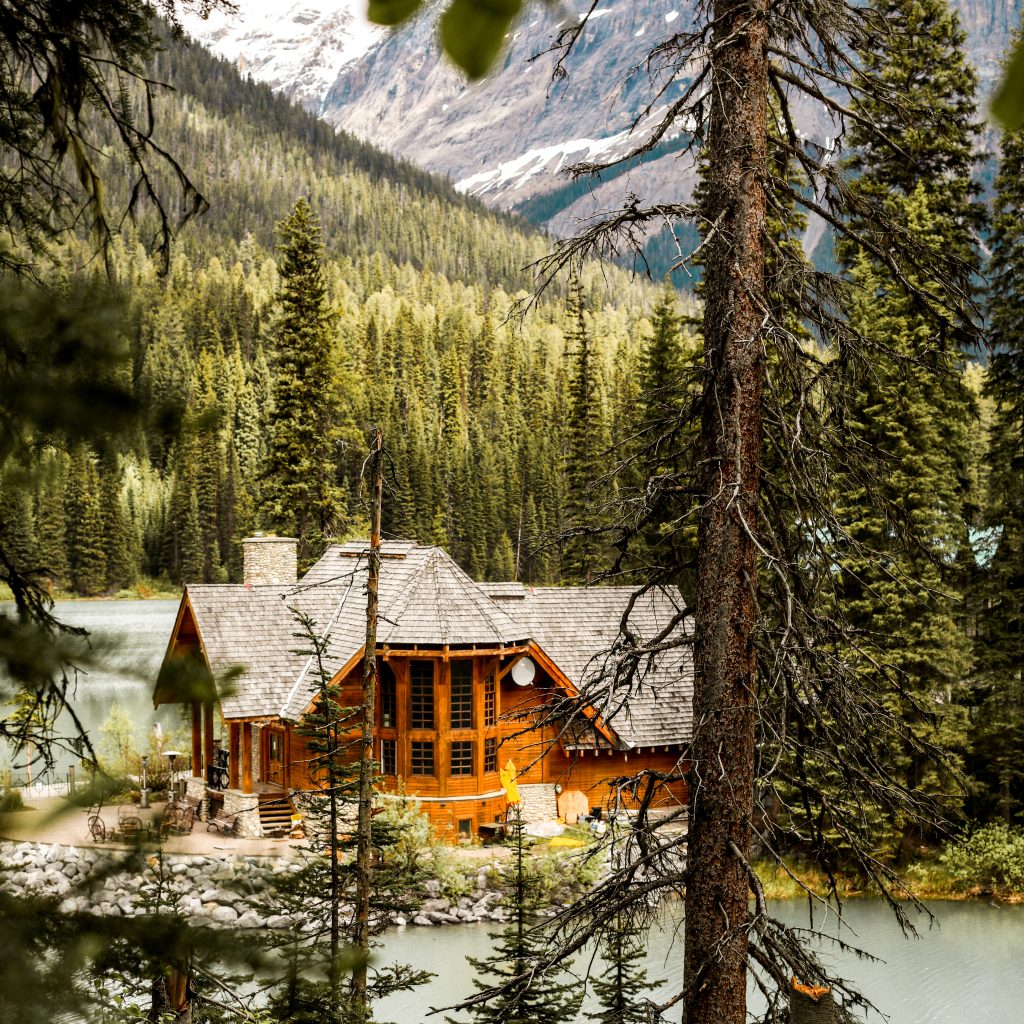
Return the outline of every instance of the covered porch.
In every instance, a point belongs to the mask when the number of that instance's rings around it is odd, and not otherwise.
[[[279,720],[264,718],[225,719],[218,707],[211,703],[192,702],[191,707],[191,735],[193,776],[202,779],[208,788],[215,791],[236,790],[246,794],[282,793],[294,788],[302,788],[303,779],[295,778],[291,758],[291,727]]]

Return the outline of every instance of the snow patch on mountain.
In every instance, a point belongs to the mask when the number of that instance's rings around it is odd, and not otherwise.
[[[184,14],[181,19],[183,27],[188,34],[234,64],[242,73],[264,82],[319,112],[324,97],[344,67],[363,58],[388,31],[366,20],[366,0],[243,0],[237,12],[216,11],[205,19],[194,13]]]
[[[547,178],[558,174],[566,167],[574,163],[608,159],[621,153],[635,138],[626,130],[615,135],[601,139],[582,138],[530,150],[511,160],[504,162],[495,168],[483,171],[457,181],[454,186],[458,191],[476,196],[487,194],[489,198],[496,199],[507,190],[518,191],[532,178],[539,176]]]

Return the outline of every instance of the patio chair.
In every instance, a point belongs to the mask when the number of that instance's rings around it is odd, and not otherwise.
[[[180,804],[169,812],[168,816],[164,818],[160,831],[165,835],[171,833],[182,835],[191,833],[193,829],[196,815],[196,806],[192,804]]]
[[[91,808],[87,821],[87,825],[90,836],[94,842],[103,842],[113,838],[116,833],[116,828],[111,827],[106,824],[98,813],[93,813]]]

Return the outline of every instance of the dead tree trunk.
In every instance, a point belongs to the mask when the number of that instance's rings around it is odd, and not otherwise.
[[[753,533],[758,525],[762,431],[764,247],[766,140],[766,0],[718,0],[714,6],[709,172],[706,184],[705,359],[701,435],[701,486],[703,502],[699,524],[693,741],[691,762],[684,968],[686,1024],[743,1024],[746,1018],[746,967],[748,883],[744,867],[729,851],[730,840],[746,856],[750,846],[754,777],[755,630],[757,617],[756,550]]]
[[[383,482],[383,440],[380,428],[376,428],[369,462],[371,477],[371,532],[368,569],[366,642],[364,654],[359,769],[355,912],[355,944],[358,960],[352,979],[352,1009],[356,1020],[367,1020],[367,964],[369,956],[372,839],[371,828],[374,769],[373,754],[373,734],[375,710],[375,692],[377,679],[376,652],[379,577],[381,560],[381,525]]]

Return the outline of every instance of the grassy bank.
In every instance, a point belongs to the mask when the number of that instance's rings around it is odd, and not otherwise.
[[[54,591],[51,595],[55,601],[80,601],[169,599],[176,600],[181,597],[181,588],[170,586],[166,580],[148,578],[144,578],[132,586],[112,593],[86,597],[70,592],[60,590]],[[13,601],[13,594],[6,585],[0,583],[0,601]]]
[[[904,888],[896,894],[901,898],[913,897],[923,900],[947,900],[994,899],[1009,903],[1024,903],[1024,892],[1012,887],[974,884],[953,874],[946,865],[936,859],[921,859],[902,868],[899,872]],[[807,898],[805,886],[817,895],[826,896],[829,890],[828,878],[820,869],[799,864],[792,866],[792,875],[772,862],[756,862],[755,867],[764,887],[766,897],[770,899],[786,899]],[[840,898],[877,898],[881,895],[877,886],[851,875],[838,874],[836,878],[836,888]]]

